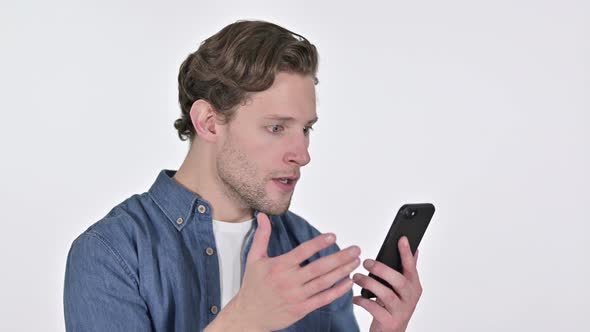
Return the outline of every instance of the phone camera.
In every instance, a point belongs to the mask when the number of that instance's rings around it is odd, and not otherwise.
[[[404,215],[408,218],[413,218],[417,213],[417,211],[415,210],[410,209],[406,209]]]

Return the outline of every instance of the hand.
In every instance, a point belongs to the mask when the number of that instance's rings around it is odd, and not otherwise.
[[[303,267],[300,264],[319,251],[328,247],[335,242],[335,234],[323,234],[303,243],[288,253],[275,257],[268,257],[267,253],[271,227],[270,221],[267,215],[258,213],[258,225],[248,257],[241,289],[220,313],[211,325],[220,327],[224,331],[230,330],[234,326],[239,326],[240,331],[267,331],[278,330],[288,327],[312,311],[332,302],[346,293],[352,288],[352,282],[348,276],[360,263],[360,249],[354,246],[321,258]],[[225,320],[225,324],[214,324],[218,319]]]
[[[366,299],[360,296],[353,297],[353,303],[362,307],[366,310],[374,317],[370,329],[371,332],[401,332],[405,331],[419,299],[422,293],[422,288],[416,266],[418,255],[418,250],[415,257],[412,255],[408,240],[405,236],[401,238],[398,244],[403,270],[403,274],[378,261],[368,260],[364,261],[364,267],[370,272],[386,281],[392,286],[394,290],[389,288],[372,278],[361,274],[355,274],[353,279],[356,284],[373,292],[377,297],[376,301]]]

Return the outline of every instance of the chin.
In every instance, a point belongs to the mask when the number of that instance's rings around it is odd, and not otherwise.
[[[263,212],[269,215],[281,215],[287,212],[289,208],[290,204],[290,199],[286,202],[274,202],[270,204],[266,204],[257,209],[258,211]]]
[[[269,215],[281,215],[287,212],[288,210],[288,206],[286,207],[272,207],[259,210],[259,211]]]

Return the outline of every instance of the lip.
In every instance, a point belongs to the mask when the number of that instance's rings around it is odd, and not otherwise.
[[[287,179],[291,181],[297,181],[299,178],[299,176],[295,175],[291,176],[281,176],[273,178],[273,180],[283,179]]]
[[[272,181],[279,189],[280,191],[285,192],[291,192],[293,191],[298,180],[298,177],[282,177],[278,178],[273,178]],[[278,179],[288,179],[289,181],[287,184],[283,183]]]

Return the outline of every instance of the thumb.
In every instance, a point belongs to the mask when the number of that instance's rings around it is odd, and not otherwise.
[[[248,254],[247,262],[255,261],[261,258],[267,257],[268,253],[268,244],[271,232],[271,224],[269,218],[266,214],[262,213],[257,214],[258,227],[254,235],[254,236],[251,248]]]

